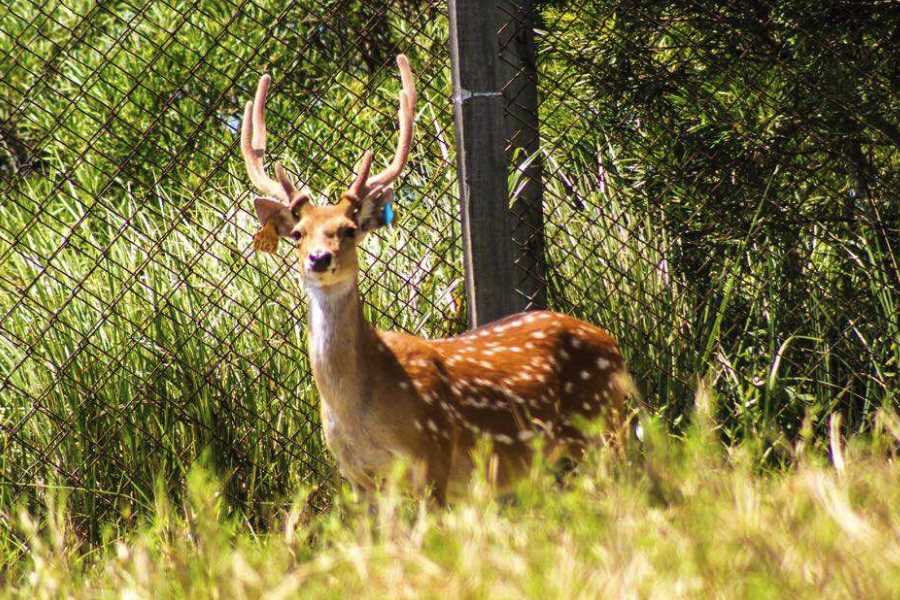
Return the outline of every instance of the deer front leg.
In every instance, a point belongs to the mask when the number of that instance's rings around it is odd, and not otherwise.
[[[428,456],[414,462],[409,472],[411,488],[414,494],[430,498],[437,506],[444,507],[446,503],[447,478],[449,471],[446,464],[446,457],[443,461],[434,456]]]

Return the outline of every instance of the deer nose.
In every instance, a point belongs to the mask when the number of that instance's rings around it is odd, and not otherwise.
[[[312,254],[308,257],[307,265],[309,270],[320,273],[325,271],[330,266],[333,256],[331,252],[323,252]]]

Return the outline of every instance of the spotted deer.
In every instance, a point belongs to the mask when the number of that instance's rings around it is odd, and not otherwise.
[[[579,457],[589,441],[576,424],[579,418],[607,418],[608,431],[625,432],[626,399],[634,390],[616,342],[606,330],[562,314],[538,311],[514,315],[455,337],[429,340],[404,333],[377,330],[364,320],[358,289],[359,263],[357,249],[369,232],[385,224],[384,207],[392,201],[392,187],[407,162],[412,142],[416,92],[407,58],[397,56],[402,86],[399,99],[399,135],[393,160],[383,171],[370,176],[373,154],[365,152],[353,182],[333,205],[315,206],[306,190],[296,188],[280,164],[275,164],[273,180],[263,165],[266,140],[265,105],[271,77],[262,75],[253,101],[247,102],[242,124],[241,148],[250,180],[263,195],[253,200],[261,229],[254,239],[255,249],[273,253],[280,237],[290,239],[299,258],[300,277],[309,299],[309,355],[319,395],[325,439],[343,475],[362,490],[373,490],[397,456],[410,461],[413,483],[420,490],[428,489],[439,503],[464,491],[475,464],[473,451],[484,436],[491,441],[490,476],[501,489],[509,486],[530,464],[537,434],[545,439],[541,447],[551,460],[561,456]]]

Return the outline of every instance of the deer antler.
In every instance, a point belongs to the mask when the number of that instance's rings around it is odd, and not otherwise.
[[[310,200],[306,190],[298,191],[279,162],[274,167],[276,179],[272,179],[265,171],[264,158],[267,134],[265,118],[265,105],[271,77],[266,73],[260,78],[254,100],[246,102],[241,132],[241,149],[247,172],[251,180],[260,192],[288,206],[293,210]],[[415,113],[416,93],[412,72],[406,57],[401,54],[396,59],[400,72],[402,87],[399,97],[399,135],[394,156],[390,164],[382,171],[371,177],[368,176],[372,162],[372,153],[368,152],[364,155],[355,181],[345,194],[353,202],[358,203],[371,194],[385,190],[397,179],[407,161],[411,146]]]
[[[377,185],[389,186],[398,176],[407,162],[411,146],[416,99],[416,91],[410,66],[405,55],[401,54],[397,56],[396,61],[400,71],[402,87],[399,98],[399,121],[400,131],[394,158],[387,168],[367,180],[366,185],[370,187]]]
[[[308,194],[304,191],[298,191],[279,162],[275,164],[275,173],[277,180],[273,180],[266,172],[263,162],[265,151],[267,134],[265,118],[265,108],[266,98],[271,79],[268,74],[264,74],[259,81],[254,100],[246,102],[241,133],[241,149],[247,172],[252,182],[260,192],[295,208],[308,200]]]
[[[407,161],[411,147],[417,95],[411,69],[408,60],[405,55],[401,54],[395,58],[400,71],[402,87],[399,97],[399,106],[398,117],[400,130],[394,156],[390,164],[383,170],[372,177],[368,177],[372,161],[372,152],[366,152],[360,164],[355,181],[348,190],[347,195],[358,201],[375,191],[389,187],[397,178],[400,174]]]

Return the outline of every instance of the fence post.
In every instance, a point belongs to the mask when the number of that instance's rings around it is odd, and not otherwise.
[[[543,161],[540,152],[536,55],[534,39],[535,13],[534,0],[499,0],[501,26],[499,33],[500,73],[505,103],[506,147],[509,168],[520,172],[512,206],[516,289],[521,310],[540,309],[547,307],[542,174]]]
[[[463,242],[467,296],[471,326],[476,326],[544,302],[545,295],[535,290],[532,276],[525,278],[517,266],[530,255],[534,241],[517,248],[516,237],[520,222],[528,223],[528,236],[520,236],[528,241],[534,234],[534,219],[526,220],[509,204],[507,143],[511,129],[504,114],[507,101],[503,93],[504,74],[510,74],[509,68],[501,66],[499,17],[503,0],[449,0],[450,36],[458,174],[460,185]],[[537,138],[536,110],[533,110],[534,126],[526,129]],[[527,59],[517,59],[509,64],[528,63]],[[527,144],[526,151],[536,149],[536,144]],[[543,239],[540,239],[541,261],[543,257]],[[521,283],[529,279],[528,286],[523,290]],[[518,80],[516,68],[511,79]],[[536,106],[536,86],[533,96]],[[517,44],[506,44],[512,49]],[[521,140],[530,140],[526,134]],[[539,213],[540,194],[537,199]]]
[[[498,82],[498,36],[496,0],[449,0],[450,36],[458,174],[460,184],[461,208],[466,285],[470,326],[477,326],[517,311],[514,291],[515,277],[513,258],[512,222],[507,199],[507,164],[505,150],[504,100]]]

